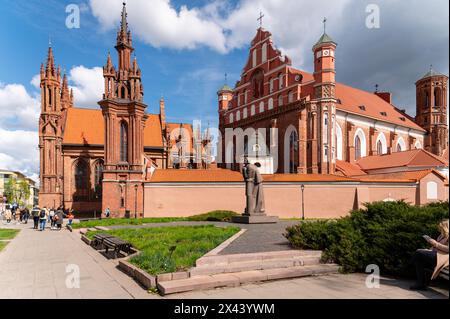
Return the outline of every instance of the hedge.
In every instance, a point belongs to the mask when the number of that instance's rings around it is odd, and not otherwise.
[[[287,228],[285,236],[294,248],[323,250],[323,262],[334,262],[340,264],[343,272],[364,272],[367,265],[372,264],[378,265],[382,274],[410,276],[414,273],[412,267],[408,267],[412,254],[419,248],[426,248],[430,245],[421,237],[425,234],[435,238],[439,235],[437,226],[441,220],[449,218],[449,202],[435,203],[420,207],[410,205],[402,201],[395,202],[377,202],[368,204],[362,209],[351,212],[349,216],[336,220],[325,220],[313,222],[306,222]]]

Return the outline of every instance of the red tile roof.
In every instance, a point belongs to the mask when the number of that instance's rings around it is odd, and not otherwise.
[[[445,182],[446,178],[434,169],[429,169],[427,170],[419,170],[398,172],[390,173],[376,174],[372,174],[361,176],[356,176],[353,178],[357,178],[362,181],[379,182],[383,182],[390,181],[388,182],[403,181],[408,181],[417,182],[430,174],[435,174]]]
[[[166,170],[156,170],[150,180],[151,183],[172,182],[243,182],[243,178],[240,172],[224,169],[193,170],[164,169]],[[355,180],[350,178],[334,175],[310,174],[275,174],[271,175],[263,175],[264,182],[346,182],[354,182]]]
[[[104,121],[102,111],[98,109],[70,108],[67,111],[67,117],[65,127],[63,142],[65,144],[90,145],[104,145]],[[155,114],[147,114],[148,116],[144,131],[144,146],[149,147],[163,147],[161,124],[159,115]]]
[[[340,100],[342,103],[337,105],[337,109],[347,112],[387,122],[414,129],[420,131],[425,132],[425,130],[418,125],[408,116],[403,114],[394,106],[390,104],[377,95],[373,93],[348,86],[337,82],[336,85],[336,98]],[[293,73],[302,74],[304,78],[303,83],[311,82],[314,79],[312,74],[292,68],[289,70]],[[306,85],[302,88],[302,92],[307,95],[313,93],[313,87],[314,82]],[[363,105],[365,106],[365,112],[359,108]],[[385,112],[386,116],[380,114]]]
[[[354,164],[345,161],[337,160],[336,161],[336,169],[341,172],[344,176],[349,176],[349,177],[361,175],[365,175],[366,173],[358,166]]]
[[[360,158],[356,163],[363,171],[379,169],[398,167],[444,167],[449,165],[443,159],[422,149],[416,149],[414,150],[405,151],[401,152],[397,152],[390,154],[371,156]]]

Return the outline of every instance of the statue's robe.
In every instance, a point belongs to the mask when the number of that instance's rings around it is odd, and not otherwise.
[[[265,211],[264,201],[263,186],[262,187],[263,178],[259,172],[258,167],[252,164],[248,164],[244,169],[244,177],[247,184],[246,190],[247,194],[248,202],[248,209],[247,214],[263,214]]]

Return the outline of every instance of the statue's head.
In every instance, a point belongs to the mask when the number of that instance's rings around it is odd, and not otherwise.
[[[257,161],[254,165],[259,168],[261,167],[261,164],[258,162]]]

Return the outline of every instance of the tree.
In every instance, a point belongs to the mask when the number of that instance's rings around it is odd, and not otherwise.
[[[28,182],[24,179],[18,179],[15,177],[10,177],[5,186],[5,194],[7,198],[7,202],[10,204],[16,203],[20,205],[24,205],[27,200],[29,199],[30,195],[30,188]]]

